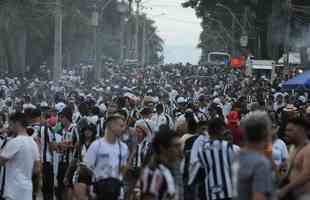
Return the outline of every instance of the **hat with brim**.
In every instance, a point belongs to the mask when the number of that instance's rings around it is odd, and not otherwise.
[[[144,103],[154,103],[154,98],[150,96],[145,96],[143,100]]]
[[[135,124],[135,128],[138,129],[142,130],[145,135],[146,136],[150,134],[149,131],[149,130],[144,120],[138,120]]]
[[[288,112],[292,112],[297,111],[297,108],[292,104],[288,104],[283,110],[283,111]]]
[[[178,97],[177,100],[178,105],[179,104],[186,103],[187,102],[185,98],[183,97]]]
[[[71,108],[70,107],[67,107],[63,108],[64,109],[60,112],[60,116],[61,115],[65,117],[70,121],[72,121],[73,113]]]

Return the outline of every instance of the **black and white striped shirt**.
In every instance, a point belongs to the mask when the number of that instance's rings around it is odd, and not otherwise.
[[[141,176],[140,183],[142,195],[142,200],[146,196],[151,196],[156,200],[174,200],[178,199],[177,194],[177,192],[175,180],[169,168],[162,164],[158,163],[153,166],[148,166],[143,169]]]
[[[144,141],[137,145],[136,150],[134,153],[133,161],[132,166],[134,168],[140,168],[142,165],[144,161],[146,154],[147,154],[150,147],[150,146],[149,142],[145,139]]]
[[[200,147],[198,154],[199,164],[204,168],[206,176],[206,198],[209,200],[217,200],[222,199],[233,198],[232,172],[232,163],[234,158],[239,151],[239,147],[228,142],[223,140],[210,140]]]

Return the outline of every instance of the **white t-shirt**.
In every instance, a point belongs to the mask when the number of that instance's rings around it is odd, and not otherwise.
[[[26,136],[18,136],[10,140],[6,145],[1,153],[1,156],[8,159],[8,161],[6,164],[6,177],[5,182],[4,197],[11,200],[20,200],[21,198],[24,200],[32,200],[32,182],[33,168],[36,161],[39,161],[39,152],[38,147],[32,137]]]
[[[126,144],[122,142],[113,144],[108,143],[104,138],[100,138],[93,142],[86,153],[84,160],[85,164],[94,171],[95,177],[97,181],[104,179],[113,177],[114,178],[122,179],[119,170],[119,166],[123,167],[127,164],[128,154],[128,148]],[[121,161],[119,160],[121,156]]]
[[[274,143],[273,144],[272,149],[273,147],[272,157],[277,167],[279,167],[283,162],[284,161],[288,159],[288,152],[286,144],[280,139],[276,139]]]

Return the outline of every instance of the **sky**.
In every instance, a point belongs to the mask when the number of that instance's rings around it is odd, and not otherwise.
[[[148,17],[156,21],[156,25],[158,28],[158,34],[161,36],[165,43],[164,48],[165,63],[189,62],[196,65],[199,60],[200,56],[200,51],[197,47],[199,40],[199,35],[201,31],[200,20],[196,17],[193,9],[189,8],[182,8],[181,3],[185,0],[146,0],[142,1],[143,8],[144,7],[142,11],[146,13]]]

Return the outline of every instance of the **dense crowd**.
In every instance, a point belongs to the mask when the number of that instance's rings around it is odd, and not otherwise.
[[[0,195],[3,199],[18,200],[44,199],[73,200],[99,199],[121,200],[194,200],[228,200],[232,199],[245,200],[307,199],[310,192],[310,148],[309,144],[310,118],[310,110],[307,92],[300,92],[283,91],[281,87],[283,81],[278,77],[272,82],[263,76],[246,76],[242,71],[213,66],[178,65],[151,66],[142,69],[113,65],[106,66],[104,75],[100,81],[93,81],[90,76],[74,71],[65,71],[57,82],[35,79],[4,77],[0,80],[0,162],[1,166],[0,187]]]

